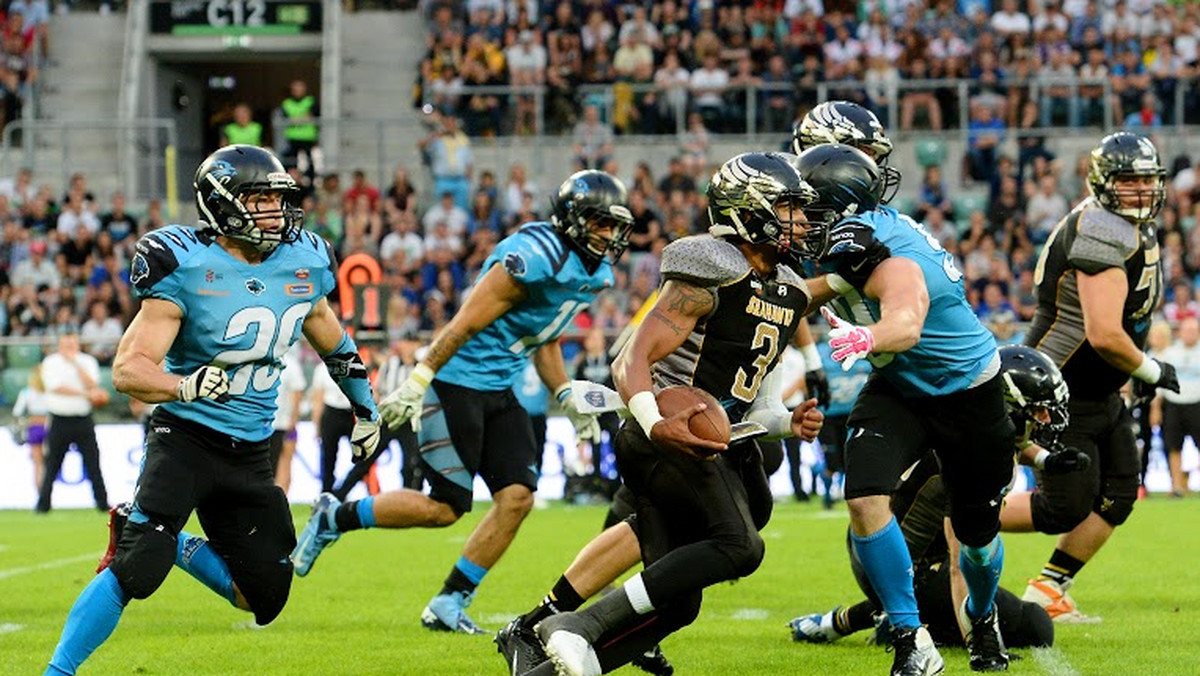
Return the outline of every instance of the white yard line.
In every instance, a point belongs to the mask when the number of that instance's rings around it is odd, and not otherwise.
[[[49,561],[29,566],[0,570],[0,580],[6,579],[29,573],[37,572],[66,566],[84,561],[90,559],[98,559],[99,553],[88,553],[71,557]]]
[[[18,624],[12,623],[0,623],[0,634],[14,633],[23,629],[25,625]]]
[[[1064,653],[1056,648],[1034,648],[1033,653],[1034,662],[1049,676],[1079,676],[1079,672],[1069,663]]]

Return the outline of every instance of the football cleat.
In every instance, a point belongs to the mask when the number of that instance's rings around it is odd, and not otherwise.
[[[1068,592],[1074,581],[1070,581],[1061,585],[1052,579],[1032,579],[1029,583],[1022,597],[1023,601],[1035,603],[1045,609],[1052,620],[1057,623],[1066,624],[1093,624],[1101,622],[1101,618],[1086,615],[1079,611],[1073,599]]]
[[[109,510],[110,518],[108,522],[109,534],[109,541],[106,551],[98,563],[96,574],[103,572],[111,563],[115,554],[123,529],[133,508],[132,503],[126,502],[117,505]]]
[[[434,597],[424,609],[421,616],[421,622],[424,627],[431,630],[469,634],[483,634],[487,633],[481,628],[466,614],[465,610],[470,604],[473,599],[473,593],[457,591],[449,594],[440,594]]]
[[[1007,671],[1009,660],[998,625],[997,608],[994,602],[987,614],[980,618],[970,618],[967,612],[967,602],[965,598],[956,614],[960,627],[964,632],[966,645],[968,650],[970,667],[973,671],[984,672],[992,672]]]
[[[914,628],[892,628],[890,650],[894,650],[894,660],[890,675],[895,676],[934,676],[944,671],[944,662],[925,626]]]
[[[834,627],[834,616],[840,610],[840,606],[824,614],[813,614],[795,618],[788,623],[794,641],[812,643],[831,643],[843,637]]]
[[[545,648],[548,657],[555,665],[557,676],[600,676],[602,670],[593,646],[584,637],[571,628],[575,620],[575,613],[561,613],[545,619],[536,626],[535,630]]]
[[[548,658],[536,633],[522,624],[525,616],[518,616],[497,632],[494,641],[509,667],[512,676],[518,676],[545,662]]]
[[[299,537],[296,546],[290,556],[296,575],[302,577],[308,574],[323,549],[337,541],[340,535],[336,528],[334,513],[341,503],[332,493],[322,493],[314,504],[311,515]]]
[[[630,664],[654,676],[672,676],[675,670],[673,666],[665,656],[660,646],[656,645],[631,661]]]

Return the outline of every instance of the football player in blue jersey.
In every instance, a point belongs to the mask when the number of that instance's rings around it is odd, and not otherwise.
[[[902,471],[929,449],[936,448],[951,501],[952,526],[960,545],[960,564],[969,594],[958,611],[966,632],[971,668],[980,671],[1007,670],[1008,659],[999,633],[994,600],[1003,561],[998,515],[1012,474],[1014,428],[1006,413],[996,342],[966,302],[961,276],[948,252],[914,220],[880,204],[887,180],[875,162],[856,148],[839,144],[821,144],[804,151],[796,161],[801,174],[820,196],[807,211],[814,230],[825,230],[826,242],[817,261],[830,274],[809,282],[815,306],[829,302],[834,311],[822,308],[832,327],[829,337],[833,358],[847,368],[865,357],[875,368],[847,420],[845,496],[850,510],[854,548],[889,617],[895,653],[892,675],[936,675],[945,665],[919,618],[911,571],[913,564],[888,499]]]
[[[193,186],[201,220],[198,228],[170,224],[139,239],[131,266],[131,286],[143,303],[118,347],[113,372],[116,390],[157,406],[150,418],[142,469],[131,508],[113,515],[115,549],[72,608],[46,675],[71,674],[110,635],[130,600],[147,598],[160,586],[173,564],[181,567],[234,606],[252,612],[258,625],[270,623],[284,608],[293,576],[288,554],[296,540],[286,496],[274,483],[269,448],[284,353],[303,333],[325,361],[338,384],[354,404],[357,420],[351,442],[357,460],[371,456],[380,436],[379,417],[357,348],[324,298],[336,283],[336,261],[327,243],[303,229],[296,184],[272,152],[255,146],[231,145],[212,153],[197,169]],[[181,531],[194,510],[208,539]]]
[[[530,419],[511,389],[530,358],[544,383],[566,409],[580,439],[598,440],[600,429],[595,417],[574,409],[558,337],[599,292],[614,285],[612,266],[626,248],[632,221],[624,185],[601,171],[580,171],[563,182],[555,195],[551,222],[530,222],[498,244],[484,264],[475,286],[454,318],[436,335],[426,355],[400,387],[381,402],[381,413],[391,427],[411,420],[419,435],[422,463],[432,487],[429,495],[403,489],[343,504],[327,495],[320,497],[292,555],[298,575],[306,575],[322,550],[346,531],[369,528],[446,527],[472,508],[474,478],[480,475],[493,495],[493,504],[469,538],[443,586],[420,615],[423,626],[431,629],[475,634],[483,632],[465,612],[480,582],[505,552],[532,506],[541,452],[536,446]]]

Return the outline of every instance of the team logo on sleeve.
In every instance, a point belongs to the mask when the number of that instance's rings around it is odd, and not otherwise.
[[[506,255],[503,261],[504,269],[511,275],[515,277],[521,277],[527,272],[527,264],[523,257],[518,252],[511,252]]]
[[[148,262],[143,255],[139,253],[132,258],[131,269],[130,282],[135,285],[144,280],[149,276],[150,270]]]
[[[265,290],[265,284],[256,278],[250,278],[245,282],[247,290],[252,294],[256,296],[261,295]]]

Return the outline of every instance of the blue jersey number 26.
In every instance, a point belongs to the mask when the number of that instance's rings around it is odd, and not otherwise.
[[[225,331],[224,340],[234,340],[253,331],[254,341],[249,348],[223,351],[214,358],[213,363],[231,370],[229,394],[242,395],[251,386],[258,392],[269,390],[278,381],[282,368],[280,362],[297,335],[299,326],[312,308],[312,302],[303,302],[289,307],[279,319],[269,307],[257,306],[244,308],[231,317]]]

